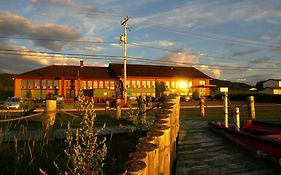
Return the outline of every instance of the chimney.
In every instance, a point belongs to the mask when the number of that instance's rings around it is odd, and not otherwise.
[[[80,60],[80,67],[83,68],[84,67],[84,63],[83,60]]]

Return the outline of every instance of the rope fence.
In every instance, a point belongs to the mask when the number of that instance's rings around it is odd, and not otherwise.
[[[22,117],[13,118],[2,120],[0,120],[0,123],[8,122],[21,120],[26,119],[27,119],[37,116],[44,114],[42,113],[36,113],[38,114],[34,114]]]

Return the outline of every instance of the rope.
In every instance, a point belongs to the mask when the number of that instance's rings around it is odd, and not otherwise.
[[[26,119],[41,115],[44,113],[36,113],[38,114],[34,114],[27,116],[21,117],[8,119],[2,120],[0,120],[0,123],[13,121]]]
[[[73,114],[65,111],[62,111],[62,113],[66,114],[75,118],[79,118],[79,116]]]
[[[162,103],[160,102],[159,102],[153,106],[149,109],[148,109],[145,111],[138,114],[138,116],[142,115],[142,114],[146,113],[151,110],[157,107]]]

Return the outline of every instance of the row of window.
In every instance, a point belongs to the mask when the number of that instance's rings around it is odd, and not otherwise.
[[[22,80],[22,89],[58,89],[59,87],[59,80]],[[81,89],[94,89],[101,88],[114,89],[115,87],[115,81],[88,81],[82,80],[80,86]],[[155,86],[155,81],[147,81],[134,80],[130,81],[127,81],[126,84],[128,88],[154,88]],[[165,87],[168,88],[188,88],[192,87],[192,82],[182,81],[166,81],[165,83]],[[74,81],[75,80],[65,80],[65,83],[66,89],[71,89],[71,87],[75,88]],[[206,81],[202,80],[198,82],[201,85],[205,85]]]
[[[22,80],[21,84],[21,88],[24,89],[57,89],[59,88],[59,84],[58,80]]]

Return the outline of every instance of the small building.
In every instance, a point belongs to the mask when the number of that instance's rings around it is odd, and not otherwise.
[[[107,67],[84,66],[82,60],[79,66],[53,65],[23,73],[15,76],[15,88],[14,92],[16,97],[31,98],[44,98],[48,93],[52,93],[57,96],[62,96],[68,99],[72,99],[78,96],[79,88],[90,94],[97,100],[109,98],[111,99],[115,98],[115,82],[118,80],[124,81],[123,64],[111,64]],[[208,85],[211,78],[200,71],[193,67],[158,66],[154,65],[139,65],[127,64],[127,80],[126,84],[128,97],[135,97],[141,95],[145,95],[154,97],[157,95],[156,88],[159,85],[163,86],[165,91],[175,92],[181,95],[190,95],[196,91],[207,95],[209,94],[209,90],[205,88],[192,88],[193,86]]]
[[[281,79],[269,79],[263,82],[263,90],[259,91],[262,93],[271,94],[277,95],[281,95]]]

